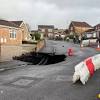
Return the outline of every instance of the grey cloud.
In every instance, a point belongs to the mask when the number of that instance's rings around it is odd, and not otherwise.
[[[3,18],[9,20],[23,20],[28,23],[31,27],[32,29],[37,28],[37,25],[40,24],[53,24],[57,27],[62,28],[66,28],[70,22],[70,21],[75,20],[82,21],[86,21],[93,25],[94,25],[100,22],[100,4],[100,0],[0,0],[0,18]]]
[[[44,1],[49,3],[53,3],[62,8],[72,8],[70,7],[74,8],[72,7],[78,8],[76,7],[84,8],[95,7],[93,8],[97,7],[96,8],[100,6],[100,0],[42,0]],[[40,1],[41,1],[41,0],[40,0]]]

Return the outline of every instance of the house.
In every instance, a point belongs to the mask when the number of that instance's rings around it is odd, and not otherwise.
[[[22,40],[22,32],[20,27],[14,23],[10,21],[2,20],[0,20],[0,62],[7,60],[13,59],[11,58],[16,55],[17,56],[21,54],[21,50]]]
[[[65,33],[68,37],[69,33],[69,29],[65,29],[64,31],[64,35]]]
[[[98,24],[94,26],[94,28],[97,34],[97,38],[100,38],[100,24]]]
[[[66,32],[68,32],[64,29],[60,29],[56,28],[55,30],[54,28],[54,38],[60,38],[64,40],[65,36],[66,38]]]
[[[10,21],[15,24],[19,27],[21,28],[22,32],[22,41],[26,41],[30,40],[31,37],[30,36],[29,28],[28,24],[27,24],[23,21]]]
[[[90,29],[84,32],[84,36],[88,39],[89,39],[92,38],[90,39],[97,38],[97,35],[95,29],[93,28],[94,29]]]
[[[97,42],[97,34],[95,30],[95,28],[91,28],[93,29],[90,29],[84,32],[82,38],[82,44],[85,46],[93,46],[94,45],[95,46]]]
[[[38,25],[38,31],[41,33],[43,33],[44,37],[47,37],[53,34],[54,30],[54,25]]]
[[[88,30],[92,28],[92,26],[85,22],[82,22],[72,21],[69,26],[69,34],[72,35],[78,35],[78,36],[83,34],[81,33],[83,33]]]
[[[96,30],[100,29],[100,24],[98,24],[94,26],[95,30]]]

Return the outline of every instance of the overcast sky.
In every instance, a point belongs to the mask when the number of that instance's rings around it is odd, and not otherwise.
[[[31,29],[36,29],[37,27],[37,25],[42,24],[55,25],[55,27],[60,28],[67,28],[70,22],[73,21],[85,21],[92,25],[94,25],[100,23],[100,0],[0,0],[0,17],[1,19],[12,20],[23,20],[28,23],[31,27]]]

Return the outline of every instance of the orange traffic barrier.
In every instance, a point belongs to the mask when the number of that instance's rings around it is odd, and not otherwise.
[[[98,44],[96,50],[100,51],[100,45],[98,41]]]
[[[83,48],[83,44],[81,42],[80,47]]]

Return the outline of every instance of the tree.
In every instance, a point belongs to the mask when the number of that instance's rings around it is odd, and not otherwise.
[[[39,33],[35,33],[32,37],[34,40],[34,36],[36,40],[40,40],[41,36],[41,34]]]

